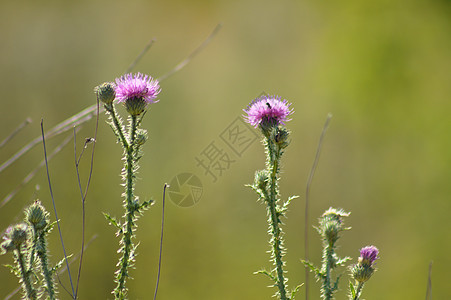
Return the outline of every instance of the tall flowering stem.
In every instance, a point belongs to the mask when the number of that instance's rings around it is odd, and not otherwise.
[[[136,248],[137,246],[134,242],[136,222],[139,215],[152,204],[151,200],[140,203],[139,198],[134,195],[134,188],[138,167],[138,162],[142,155],[140,149],[147,139],[147,131],[138,128],[147,109],[148,104],[158,102],[156,98],[160,91],[159,83],[147,75],[139,74],[127,74],[117,79],[115,83],[105,83],[95,88],[98,99],[104,103],[105,110],[109,116],[109,123],[117,137],[124,150],[124,167],[122,173],[125,190],[123,194],[124,198],[123,204],[125,211],[122,223],[107,214],[104,215],[111,223],[118,228],[118,235],[121,235],[120,248],[117,253],[122,253],[116,273],[116,281],[117,285],[113,292],[115,299],[127,299],[127,294],[126,281],[129,276],[129,268],[133,266]],[[128,119],[129,123],[127,129],[122,125],[122,121],[115,109],[114,104],[114,100],[125,105],[126,110],[130,115]]]
[[[288,121],[288,117],[293,111],[289,108],[291,104],[279,97],[273,96],[263,96],[255,100],[244,110],[245,114],[244,117],[247,122],[260,129],[264,137],[263,142],[265,146],[267,157],[265,170],[257,171],[255,177],[254,184],[250,186],[259,196],[259,200],[262,200],[267,206],[269,227],[271,250],[271,260],[275,268],[269,272],[264,270],[257,272],[265,274],[271,278],[278,289],[277,295],[280,300],[293,299],[295,290],[289,294],[287,287],[288,280],[285,276],[283,256],[285,252],[281,218],[284,217],[289,203],[293,197],[284,202],[280,199],[279,187],[278,184],[281,158],[285,148],[289,145],[289,131],[281,125]]]

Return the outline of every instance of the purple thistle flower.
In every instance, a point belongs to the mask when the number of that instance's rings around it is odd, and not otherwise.
[[[120,102],[125,102],[128,100],[135,98],[139,98],[143,99],[147,103],[155,103],[159,100],[155,100],[160,91],[159,82],[151,77],[140,73],[134,74],[130,73],[116,79],[116,99]]]
[[[286,100],[281,100],[281,97],[277,96],[266,96],[266,95],[258,98],[251,102],[247,108],[243,110],[246,114],[244,117],[247,122],[255,127],[256,127],[262,123],[262,121],[268,121],[273,122],[277,125],[281,124],[285,125],[285,122],[289,121],[288,116],[293,113],[293,109],[290,109],[291,104]]]
[[[365,265],[372,266],[375,260],[378,259],[379,250],[374,246],[367,246],[363,248],[360,251],[359,263],[363,265]]]

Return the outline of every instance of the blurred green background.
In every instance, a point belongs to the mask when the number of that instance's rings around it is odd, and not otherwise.
[[[451,243],[450,232],[451,159],[450,142],[451,6],[449,1],[400,0],[396,1],[162,1],[0,1],[0,38],[1,140],[28,117],[34,121],[0,151],[2,163],[29,141],[40,134],[39,122],[43,118],[47,129],[94,103],[93,87],[122,74],[152,37],[158,40],[134,70],[158,77],[169,71],[202,42],[220,21],[224,26],[211,43],[185,68],[162,82],[161,101],[152,106],[143,123],[151,138],[145,146],[136,190],[141,199],[155,198],[156,204],[138,221],[139,255],[129,283],[130,299],[152,299],[157,271],[163,184],[182,172],[197,173],[204,187],[201,201],[191,208],[181,208],[168,201],[167,206],[164,250],[159,299],[270,299],[269,279],[252,273],[263,267],[269,268],[265,208],[245,184],[252,182],[255,170],[264,168],[264,150],[257,141],[214,182],[196,164],[195,158],[213,141],[220,141],[219,134],[239,116],[248,103],[263,92],[280,95],[292,102],[295,113],[288,126],[292,131],[292,143],[285,153],[281,183],[282,197],[301,195],[291,205],[285,225],[289,283],[291,287],[304,281],[304,268],[299,260],[304,256],[304,221],[305,187],[325,118],[330,111],[333,115],[311,191],[310,226],[329,205],[353,212],[346,222],[353,229],[343,234],[338,254],[357,258],[360,247],[374,243],[380,250],[379,270],[365,287],[365,299],[425,299],[428,265],[433,260],[433,294],[435,299],[450,299],[449,273]],[[122,215],[120,177],[122,151],[101,114],[95,157],[93,177],[87,200],[87,238],[98,235],[86,251],[79,291],[80,299],[110,299],[119,242],[101,212]],[[69,143],[50,163],[52,184],[67,251],[78,254],[81,238],[81,207],[74,165],[73,145]],[[37,197],[51,210],[51,203],[44,169],[12,200],[0,209],[0,230],[23,218],[22,209]],[[2,199],[44,158],[40,145],[0,174]],[[3,266],[0,275],[0,299],[17,287],[17,279]],[[310,228],[311,261],[320,264],[321,245],[315,230]],[[51,261],[59,261],[63,253],[55,230],[50,239]],[[82,147],[85,138],[93,136],[95,121],[90,121],[78,133],[78,149]],[[81,166],[82,178],[85,183],[89,170],[89,155],[85,154]],[[345,299],[348,285],[347,269],[345,273],[337,299]],[[319,284],[311,280],[311,299],[319,299]],[[71,132],[47,142],[50,151]],[[11,255],[0,256],[0,264],[11,263]],[[61,299],[71,299],[60,285]],[[65,274],[60,279],[68,289],[68,280]],[[305,289],[300,288],[299,299],[304,299]]]

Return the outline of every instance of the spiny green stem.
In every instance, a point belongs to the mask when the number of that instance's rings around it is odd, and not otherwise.
[[[16,251],[17,261],[19,265],[20,269],[20,273],[22,277],[22,282],[24,289],[25,290],[27,299],[33,299],[33,300],[37,299],[37,295],[36,291],[33,287],[31,282],[30,277],[31,274],[29,270],[27,270],[24,256],[20,249],[16,250],[14,251]]]
[[[363,282],[359,282],[355,295],[356,296],[352,299],[354,300],[358,300],[360,299],[360,295],[363,288],[364,283]]]
[[[39,247],[37,248],[42,249],[37,251],[37,254],[41,262],[41,265],[42,271],[44,275],[47,287],[47,290],[49,297],[48,299],[52,300],[56,299],[55,297],[55,293],[54,284],[51,271],[49,270],[46,247],[45,237],[44,233],[40,233],[38,243],[39,243]]]
[[[281,149],[267,137],[268,158],[270,171],[270,191],[269,198],[267,201],[268,208],[270,212],[272,233],[273,237],[272,241],[273,251],[277,273],[277,284],[281,300],[284,300],[288,299],[286,293],[286,285],[284,276],[282,254],[282,243],[281,230],[279,226],[279,218],[277,210],[277,205],[278,189],[277,184],[278,180],[277,176],[279,168],[279,163],[281,155]]]
[[[333,291],[331,287],[331,280],[330,275],[332,267],[333,261],[333,255],[334,251],[332,246],[329,245],[324,249],[325,253],[325,262],[324,260],[325,266],[325,274],[323,279],[323,283],[324,299],[328,300],[332,299]]]
[[[123,255],[120,260],[120,269],[117,278],[118,284],[114,292],[116,299],[125,299],[126,290],[125,285],[126,278],[128,277],[128,268],[131,262],[131,258],[130,258],[133,246],[132,238],[133,234],[133,230],[136,208],[134,204],[134,152],[133,148],[136,134],[136,116],[132,116],[131,118],[129,142],[129,146],[125,148],[126,162],[126,182],[125,203],[126,213],[125,217],[126,221],[125,228],[122,239]]]

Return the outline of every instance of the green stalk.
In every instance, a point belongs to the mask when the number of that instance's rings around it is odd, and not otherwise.
[[[33,300],[37,299],[37,293],[35,289],[34,289],[30,279],[30,274],[29,270],[27,270],[24,256],[20,249],[20,248],[16,250],[17,260],[17,262],[20,268],[20,272],[22,276],[22,282],[24,290],[25,290],[27,299],[31,299]]]
[[[279,290],[280,298],[282,300],[288,299],[286,293],[286,284],[284,276],[282,255],[282,232],[279,225],[280,222],[279,217],[279,213],[277,209],[278,187],[278,176],[279,164],[281,156],[281,149],[267,136],[267,151],[269,164],[268,166],[270,173],[270,183],[269,198],[267,199],[267,203],[271,218],[270,222],[272,237],[273,235],[272,242],[273,254],[275,262],[277,274],[277,281],[276,283]]]
[[[327,246],[326,246],[324,250],[325,252],[325,274],[323,279],[322,288],[323,292],[324,290],[324,294],[323,296],[325,300],[329,300],[332,299],[333,294],[333,290],[331,287],[331,278],[330,278],[333,261],[333,256],[334,252],[332,247],[329,245]]]
[[[38,242],[39,244],[38,249],[42,249],[37,251],[37,255],[41,261],[41,265],[42,271],[44,275],[47,287],[47,290],[49,297],[48,299],[52,300],[56,300],[55,293],[54,284],[53,280],[52,275],[49,269],[48,264],[46,249],[45,235],[41,232],[39,235]]]
[[[362,289],[364,284],[363,282],[359,282],[355,295],[356,296],[352,299],[355,300],[359,300]]]
[[[128,269],[133,261],[131,254],[133,250],[133,244],[132,240],[133,234],[133,229],[135,217],[136,207],[134,203],[134,181],[135,177],[134,172],[135,171],[134,164],[134,151],[133,147],[136,135],[136,116],[131,116],[129,143],[128,145],[124,145],[126,158],[125,175],[126,179],[125,196],[125,201],[124,205],[126,210],[125,220],[126,220],[125,228],[121,242],[123,255],[119,261],[120,268],[117,275],[117,286],[114,291],[115,299],[125,299],[127,289],[125,286],[126,279],[128,276]]]

